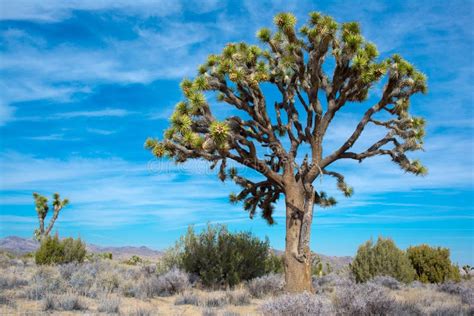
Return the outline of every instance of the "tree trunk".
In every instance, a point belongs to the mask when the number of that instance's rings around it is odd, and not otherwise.
[[[296,186],[287,190],[286,195],[286,237],[285,260],[285,269],[286,291],[291,292],[305,292],[303,291],[313,292],[311,269],[311,253],[309,245],[309,241],[312,218],[314,194],[311,186],[311,192],[305,192],[302,186]]]

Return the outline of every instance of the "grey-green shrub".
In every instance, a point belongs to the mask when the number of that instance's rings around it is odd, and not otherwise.
[[[78,295],[70,293],[66,294],[56,295],[47,295],[43,298],[42,305],[42,310],[46,311],[51,310],[62,310],[67,311],[82,310],[86,310],[87,308]]]
[[[266,302],[261,306],[261,310],[264,316],[285,316],[289,315],[302,316],[306,315],[321,316],[334,315],[334,309],[329,299],[323,296],[316,295],[305,292],[300,294],[287,294],[276,298]]]
[[[397,306],[396,301],[388,295],[387,290],[382,287],[372,283],[365,283],[363,284],[354,284],[350,286],[337,287],[334,305],[338,315],[392,315]]]
[[[285,283],[282,274],[268,274],[263,276],[255,278],[249,281],[247,285],[248,289],[250,293],[253,297],[259,298],[263,297],[267,295],[274,295],[282,292]]]
[[[120,304],[120,300],[118,297],[114,296],[104,296],[99,298],[98,310],[99,312],[110,313],[119,313]]]
[[[181,294],[175,299],[174,305],[193,305],[198,306],[200,302],[199,296],[194,293],[190,292],[185,292]]]
[[[227,298],[229,303],[233,305],[240,306],[247,305],[251,303],[251,297],[248,291],[246,290],[236,290],[232,291],[228,291],[226,292]]]
[[[371,240],[370,240],[360,246],[354,259],[350,266],[352,272],[357,282],[364,282],[376,276],[390,276],[402,282],[408,283],[414,280],[415,272],[405,252],[399,249],[391,239],[379,237],[375,245]]]

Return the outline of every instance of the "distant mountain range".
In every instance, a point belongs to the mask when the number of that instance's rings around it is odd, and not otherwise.
[[[162,251],[154,250],[144,246],[139,247],[129,246],[111,247],[113,246],[105,247],[92,244],[87,244],[87,251],[94,253],[101,253],[108,252],[112,253],[114,258],[121,259],[129,258],[134,255],[140,256],[140,257],[152,259],[160,257],[163,253]],[[35,251],[39,245],[37,241],[16,236],[9,236],[0,239],[0,250],[6,251],[18,254],[24,254]],[[336,256],[329,256],[318,254],[314,255],[319,256],[323,264],[329,263],[332,269],[336,271],[348,265],[352,261],[352,257],[348,256],[344,256],[340,257]],[[284,251],[274,250],[277,255],[282,255]]]
[[[104,247],[92,244],[87,244],[86,246],[88,251],[94,253],[101,253],[108,252],[112,253],[114,258],[122,259],[123,258],[128,258],[134,255],[146,258],[156,258],[162,255],[161,251],[154,250],[144,246],[138,247],[131,246],[111,247]],[[35,251],[39,245],[37,241],[30,239],[14,236],[9,236],[4,238],[0,239],[0,250],[7,251],[18,254],[24,254]]]

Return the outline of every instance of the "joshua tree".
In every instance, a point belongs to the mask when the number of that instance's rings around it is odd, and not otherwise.
[[[474,271],[474,268],[469,265],[464,265],[462,268],[468,278],[470,275],[470,273],[473,269]]]
[[[44,237],[49,235],[52,229],[54,224],[58,217],[59,213],[62,209],[65,206],[69,203],[68,199],[63,199],[61,202],[60,196],[57,192],[53,194],[53,208],[54,212],[45,231],[45,227],[44,222],[49,210],[48,201],[46,197],[41,195],[37,193],[33,193],[33,198],[34,196],[36,210],[39,222],[39,228],[35,230],[34,234],[36,239],[39,241]]]
[[[266,48],[244,43],[227,44],[221,54],[211,55],[199,69],[195,80],[184,79],[180,85],[186,100],[178,103],[171,119],[171,127],[166,130],[162,141],[152,138],[147,139],[145,146],[157,157],[168,157],[180,163],[195,157],[209,161],[211,168],[218,167],[218,176],[223,181],[229,178],[242,188],[241,192],[230,195],[231,202],[243,201],[245,210],[253,217],[257,209],[261,209],[263,218],[273,224],[274,203],[284,194],[286,207],[286,237],[285,260],[286,290],[294,292],[311,290],[311,256],[309,244],[314,205],[325,207],[336,204],[336,200],[312,185],[316,179],[324,175],[335,178],[339,190],[348,198],[354,190],[347,185],[342,174],[329,168],[338,160],[353,160],[360,162],[370,157],[385,155],[407,172],[421,175],[427,172],[418,160],[409,160],[405,153],[421,149],[424,132],[424,120],[408,114],[410,98],[415,93],[427,91],[425,76],[397,54],[379,61],[376,46],[362,38],[358,22],[337,24],[331,17],[311,12],[308,23],[297,32],[295,28],[296,19],[291,13],[281,13],[275,16],[276,33],[265,27],[256,33]],[[323,152],[323,140],[334,117],[343,107],[366,107],[365,112],[353,132],[335,151],[328,154]],[[364,150],[357,152],[351,149],[369,123],[386,130],[385,136]],[[236,109],[231,113],[241,113],[219,120],[215,117],[205,96],[215,91],[218,100]],[[258,181],[239,175],[236,168],[228,168],[229,159],[256,171],[264,178]],[[369,91],[379,83],[381,88],[375,90],[368,103]]]

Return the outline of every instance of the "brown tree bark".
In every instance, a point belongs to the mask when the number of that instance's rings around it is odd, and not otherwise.
[[[310,193],[305,191],[302,185],[290,188],[286,193],[286,237],[285,260],[285,271],[286,291],[295,293],[304,291],[313,292],[311,269],[311,253],[309,245],[309,241],[312,217],[313,205],[313,200],[309,200]],[[314,192],[310,197],[314,200]]]

